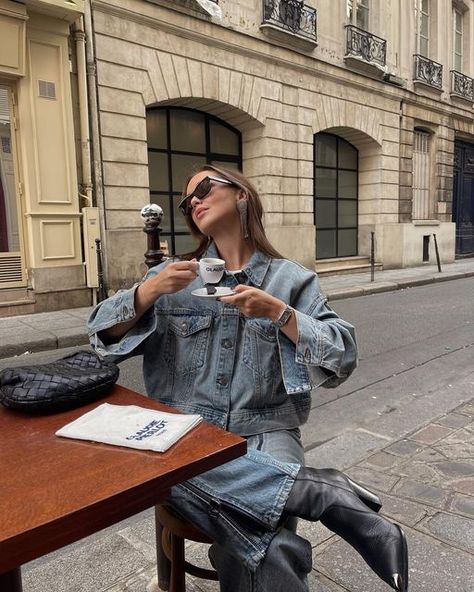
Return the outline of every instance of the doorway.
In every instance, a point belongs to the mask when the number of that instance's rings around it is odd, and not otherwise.
[[[453,215],[452,220],[456,226],[455,256],[460,257],[470,256],[474,255],[474,145],[466,142],[456,141],[454,151],[454,169],[453,192]]]
[[[18,192],[19,188],[17,170],[15,127],[14,96],[12,87],[6,84],[0,83],[0,288],[14,288],[26,285],[26,274],[23,250],[23,240],[21,210],[21,205]]]

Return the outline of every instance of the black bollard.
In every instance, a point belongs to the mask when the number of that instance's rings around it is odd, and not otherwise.
[[[433,235],[434,239],[435,251],[438,269],[438,272],[442,272],[440,260],[439,251],[438,247],[436,234],[434,233]]]
[[[371,273],[371,282],[374,282],[375,261],[375,246],[374,237],[374,233],[372,230],[371,235],[371,253],[370,257]]]
[[[101,242],[99,238],[95,239],[97,260],[98,280],[97,299],[99,303],[107,298],[107,292],[103,276],[102,254],[101,247]]]
[[[145,263],[148,268],[154,267],[162,262],[165,255],[160,246],[160,237],[162,230],[160,224],[163,217],[163,211],[160,206],[153,204],[148,204],[142,208],[141,215],[144,222],[143,232],[145,232],[147,236],[147,250],[144,255],[145,257]]]

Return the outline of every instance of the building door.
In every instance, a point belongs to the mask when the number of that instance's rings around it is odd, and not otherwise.
[[[474,255],[474,144],[455,141],[454,164],[453,203],[453,217],[452,219],[456,226],[456,239],[455,252],[456,256],[470,256]]]
[[[240,132],[223,121],[201,111],[178,107],[156,107],[147,110],[147,134],[150,189],[150,201],[159,204],[164,211],[162,239],[168,241],[170,254],[181,254],[193,250],[197,245],[191,236],[187,225],[177,206],[182,195],[183,183],[191,170],[205,164],[213,164],[218,167],[242,169],[242,145]]]
[[[17,172],[17,167],[15,133],[14,95],[11,87],[0,83],[0,288],[12,288],[26,285],[26,274],[23,250],[23,240],[21,210]]]
[[[354,256],[358,254],[358,150],[345,140],[334,135],[325,133],[317,133],[314,138],[314,161],[315,165],[314,180],[314,221],[316,228],[316,259]]]

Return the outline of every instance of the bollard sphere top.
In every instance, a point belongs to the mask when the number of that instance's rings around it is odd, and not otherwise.
[[[163,209],[159,205],[151,203],[146,205],[142,208],[140,213],[142,218],[145,223],[154,222],[152,223],[160,224],[162,220],[163,216]]]

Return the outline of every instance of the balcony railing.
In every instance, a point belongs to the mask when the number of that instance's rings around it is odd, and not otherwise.
[[[347,42],[346,45],[346,56],[354,56],[360,58],[364,61],[370,63],[374,63],[384,67],[386,62],[386,40],[376,36],[364,30],[352,25],[346,25]]]
[[[317,42],[317,13],[316,9],[306,5],[300,0],[263,0],[263,24],[273,25],[281,29],[306,38],[314,42]]]
[[[440,89],[442,88],[442,74],[443,66],[423,56],[416,54],[414,57],[414,80],[420,82],[421,82]]]
[[[471,101],[474,101],[474,79],[459,72],[452,69],[451,74],[451,94],[464,98]]]

